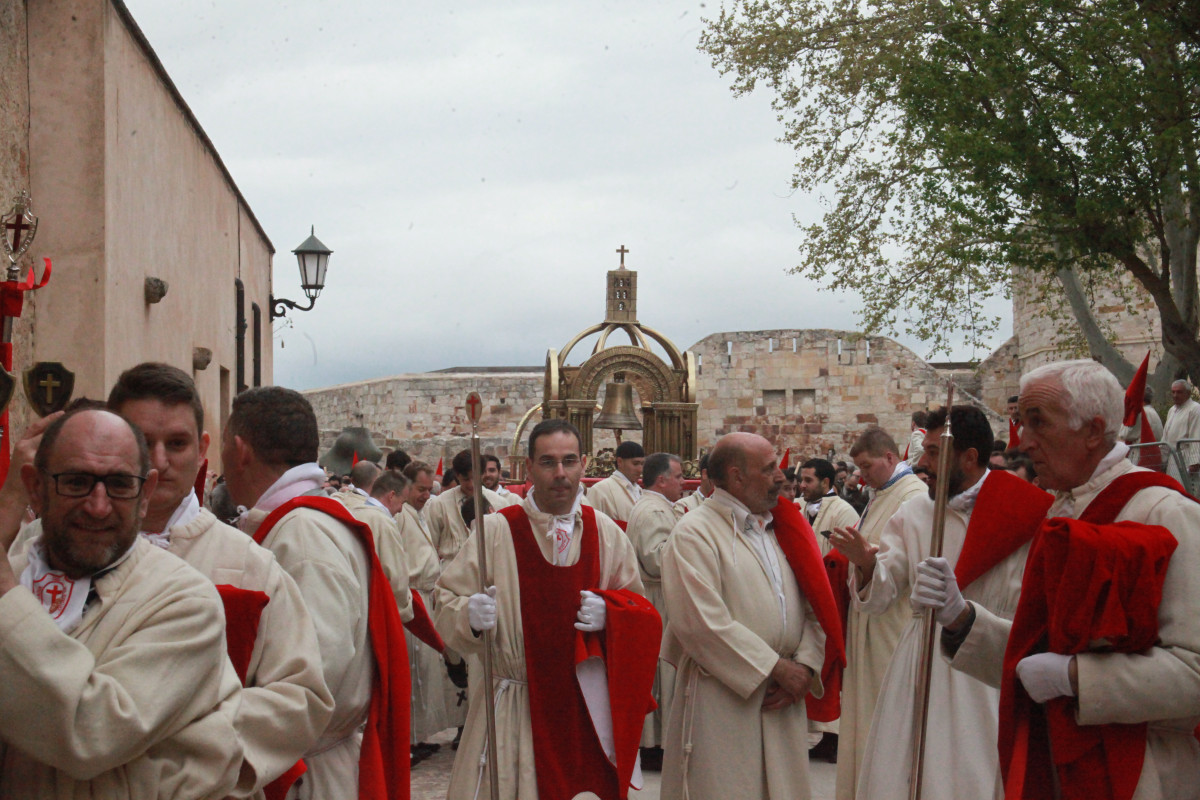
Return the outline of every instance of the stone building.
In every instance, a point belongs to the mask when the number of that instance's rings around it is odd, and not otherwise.
[[[24,272],[47,256],[54,262],[50,285],[30,295],[14,331],[14,373],[37,361],[59,361],[76,374],[75,396],[103,397],[121,370],[145,359],[162,360],[194,375],[208,413],[207,428],[217,431],[240,387],[272,382],[270,305],[273,246],[220,157],[121,0],[0,1],[0,213],[7,213],[14,195],[27,189],[40,222],[35,242],[22,264]],[[19,390],[12,403],[15,429],[23,429],[30,413]]]

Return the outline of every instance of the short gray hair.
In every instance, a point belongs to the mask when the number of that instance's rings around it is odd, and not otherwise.
[[[1062,386],[1067,399],[1068,424],[1075,429],[1081,428],[1093,418],[1100,417],[1105,421],[1105,442],[1111,446],[1116,444],[1124,413],[1124,393],[1118,381],[1106,367],[1092,360],[1083,359],[1051,363],[1041,366],[1022,376],[1020,383],[1021,396],[1025,394],[1027,385],[1054,379]]]
[[[1181,386],[1190,394],[1193,388],[1190,383],[1186,380],[1182,379],[1178,379],[1173,381],[1171,385],[1171,389],[1174,390],[1177,386]]]

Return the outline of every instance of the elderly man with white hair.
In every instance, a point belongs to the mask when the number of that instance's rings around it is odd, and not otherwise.
[[[961,608],[964,612],[944,630],[940,644],[954,667],[1001,688],[1000,752],[1008,788],[1023,797],[1075,797],[1092,786],[1125,798],[1195,798],[1200,777],[1200,746],[1192,733],[1200,722],[1200,506],[1168,478],[1128,462],[1126,445],[1117,441],[1123,410],[1122,389],[1103,366],[1087,360],[1049,364],[1027,373],[1021,381],[1020,409],[1023,426],[1020,449],[1032,458],[1043,486],[1054,493],[1054,501],[1029,556],[1016,615],[1010,623],[963,599],[951,571],[938,576],[923,572],[913,592],[934,608]]]
[[[1175,380],[1170,387],[1173,404],[1169,411],[1163,431],[1163,440],[1178,450],[1179,441],[1190,439],[1200,439],[1200,404],[1191,398],[1192,387],[1186,380]],[[1187,470],[1192,473],[1199,471],[1197,454],[1200,450],[1193,446],[1179,451]],[[1168,474],[1188,484],[1178,473],[1178,469],[1174,460],[1168,463]]]

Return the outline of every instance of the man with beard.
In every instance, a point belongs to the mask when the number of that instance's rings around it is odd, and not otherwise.
[[[948,485],[949,497],[941,558],[929,558],[936,488],[905,503],[885,526],[877,552],[859,536],[843,550],[858,568],[850,573],[853,604],[864,614],[881,614],[900,603],[923,571],[946,572],[962,591],[958,601],[937,611],[938,624],[953,624],[968,607],[962,597],[970,598],[972,608],[1010,619],[1016,609],[1025,561],[1031,541],[1051,501],[1050,495],[1005,471],[989,471],[987,461],[994,437],[985,414],[972,406],[955,406],[949,414],[953,439]],[[932,665],[925,748],[926,764],[936,765],[940,775],[923,780],[921,797],[930,800],[1004,797],[997,747],[999,691],[956,670],[935,654]],[[910,770],[915,691],[924,636],[924,617],[910,617],[884,676],[857,783],[859,796],[883,800],[908,798],[908,784],[899,778]],[[935,485],[947,413],[943,407],[930,414],[921,465],[927,468]],[[924,608],[937,591],[913,588],[911,605]]]
[[[622,670],[617,650],[630,608],[649,614],[655,628],[661,623],[644,597],[633,548],[624,532],[606,516],[580,504],[583,467],[578,429],[563,419],[547,419],[530,432],[526,472],[534,486],[522,503],[485,516],[484,535],[491,584],[485,593],[480,591],[479,544],[474,533],[437,581],[435,622],[447,645],[467,655],[481,656],[484,631],[492,631],[499,798],[571,797],[588,790],[606,799],[618,797],[618,787],[630,783],[644,713],[649,710],[658,640],[657,629],[633,672]],[[471,704],[446,795],[453,800],[488,796],[490,791],[485,709],[481,691]],[[577,665],[577,632],[603,633],[608,665],[589,657]],[[634,718],[618,718],[607,699],[622,691],[633,691]],[[609,725],[594,727],[592,714],[608,713]],[[607,601],[619,592],[620,604]],[[627,747],[613,752],[614,741]]]
[[[122,373],[108,396],[108,408],[130,421],[144,433],[158,478],[142,528],[150,541],[182,559],[214,582],[227,599],[227,640],[238,641],[240,633],[251,648],[242,656],[231,650],[245,687],[236,720],[246,753],[246,762],[256,770],[255,793],[290,772],[274,789],[285,790],[299,773],[293,771],[297,761],[322,733],[333,710],[333,699],[325,684],[313,624],[297,585],[269,553],[240,531],[219,521],[212,513],[200,507],[194,492],[195,479],[207,454],[209,435],[203,429],[203,408],[192,378],[177,368],[163,363],[143,363]],[[262,593],[267,601],[259,613],[241,605],[246,593]]]
[[[17,533],[27,502],[39,513],[38,533],[24,556],[0,562],[0,796],[30,798],[90,797],[94,796],[223,798],[235,790],[243,760],[242,746],[233,723],[241,688],[226,654],[221,601],[213,584],[197,571],[137,535],[157,480],[143,436],[125,420],[107,411],[82,410],[37,421],[15,447],[10,471],[0,495],[0,547],[6,552]]]
[[[827,460],[814,458],[802,463],[800,470],[799,485],[804,504],[804,511],[807,521],[818,536],[817,542],[824,556],[832,549],[828,539],[822,532],[828,533],[836,528],[856,525],[859,516],[852,506],[839,496],[834,486],[836,474],[833,464]]]
[[[671,798],[760,800],[809,797],[806,695],[822,695],[827,626],[840,636],[832,597],[820,558],[798,508],[778,496],[783,477],[772,444],[758,435],[741,432],[724,435],[710,452],[709,469],[717,490],[696,510],[685,515],[672,532],[663,556],[663,586],[670,617],[662,656],[678,667],[665,744],[662,796]]]
[[[483,463],[482,474],[484,487],[493,492],[501,499],[502,503],[507,505],[520,504],[521,498],[506,488],[502,482],[503,474],[499,457],[491,454],[485,454],[480,457]],[[504,506],[493,505],[494,510]]]

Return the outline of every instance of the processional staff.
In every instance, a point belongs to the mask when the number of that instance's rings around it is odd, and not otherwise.
[[[921,612],[923,617],[923,627],[915,699],[912,759],[909,800],[919,800],[921,793],[932,665],[936,630],[934,609],[925,609]],[[934,514],[929,557],[942,557],[947,504],[949,499],[949,483],[953,443],[950,419],[955,387],[950,382],[946,404],[946,420],[940,440]]]
[[[473,475],[474,529],[478,552],[480,584],[479,592],[486,593],[490,584],[485,536],[482,472],[478,423],[482,413],[482,401],[478,392],[471,391],[465,401],[472,430],[471,442]],[[489,772],[491,800],[498,800],[499,794],[496,721],[495,716],[495,696],[493,682],[492,640],[494,631],[484,630],[482,634],[483,651],[482,660],[484,673],[483,682],[487,729],[487,760]]]
[[[0,245],[9,263],[3,281],[0,285],[0,376],[0,482],[7,476],[9,461],[9,414],[7,407],[15,386],[15,380],[11,374],[13,366],[13,352],[12,343],[13,321],[22,314],[24,294],[44,287],[51,277],[51,262],[49,258],[44,259],[45,268],[41,282],[35,281],[35,274],[31,267],[27,280],[21,282],[18,262],[29,249],[37,233],[38,219],[32,212],[29,193],[23,192],[14,198],[12,210],[0,217]]]

